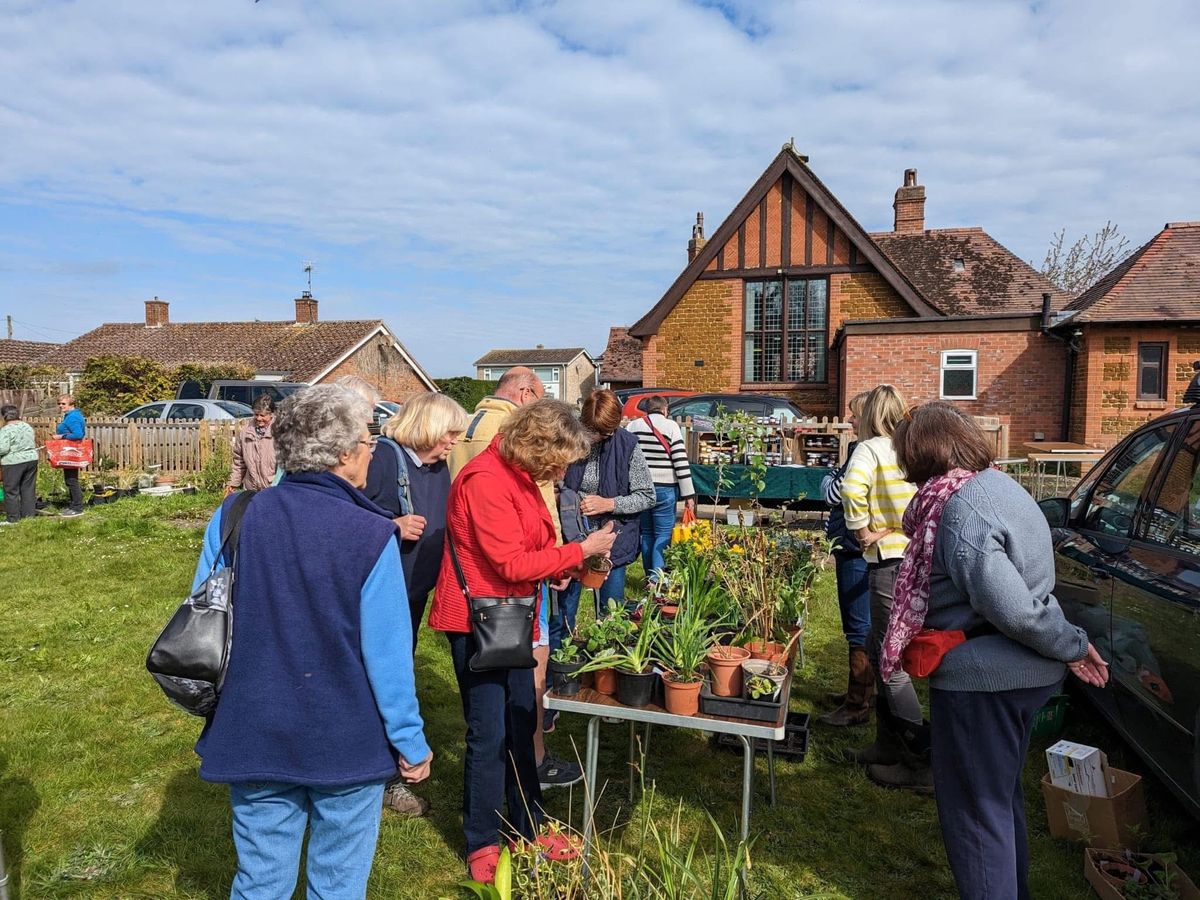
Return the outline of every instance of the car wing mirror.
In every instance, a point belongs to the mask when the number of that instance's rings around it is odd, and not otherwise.
[[[1049,526],[1053,528],[1067,527],[1069,515],[1069,502],[1067,498],[1054,497],[1041,500],[1037,505],[1045,517]]]

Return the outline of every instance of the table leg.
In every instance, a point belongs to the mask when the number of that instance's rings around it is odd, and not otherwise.
[[[774,758],[774,740],[766,739],[769,780],[769,794],[770,804],[773,808],[776,803],[776,784]]]
[[[585,787],[583,833],[583,855],[586,863],[590,849],[590,842],[592,833],[596,798],[595,794],[596,788],[600,717],[589,718],[587,729],[587,742],[585,752]]]
[[[636,724],[633,720],[629,720],[629,757],[628,761],[629,773],[628,799],[631,804],[634,797],[634,781],[636,758]]]
[[[752,790],[754,751],[751,741],[744,735],[739,734],[738,737],[742,744],[744,757],[743,766],[743,781],[741,831],[741,837],[743,844],[748,841],[752,799]],[[746,894],[747,886],[747,875],[744,865],[741,874],[741,891],[743,898]]]

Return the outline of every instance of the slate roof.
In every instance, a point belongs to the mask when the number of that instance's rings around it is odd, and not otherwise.
[[[611,327],[606,348],[598,360],[602,380],[612,382],[640,382],[642,378],[642,341],[629,335],[627,327]]]
[[[585,348],[576,347],[572,348],[499,349],[492,350],[476,361],[474,366],[503,365],[507,366],[524,365],[552,365],[569,363],[582,353],[586,354]]]
[[[1069,322],[1119,322],[1175,320],[1200,320],[1200,222],[1172,222],[1098,282],[1066,307],[1066,311],[1073,313]]]
[[[262,372],[279,372],[291,380],[312,381],[381,327],[391,336],[382,320],[319,321],[301,325],[292,321],[246,322],[202,322],[174,323],[151,328],[141,323],[107,323],[67,343],[46,358],[45,363],[71,371],[81,371],[88,359],[99,355],[112,354],[148,357],[171,367],[187,363],[240,363]],[[429,376],[412,360],[418,376],[427,381]]]
[[[946,316],[1031,312],[1040,312],[1043,292],[1050,292],[1052,310],[1061,310],[1071,301],[1070,295],[1058,289],[1047,279],[980,228],[934,229],[912,233],[871,233],[871,237],[889,259],[899,268],[930,303]],[[961,270],[955,263],[961,259]]]
[[[49,354],[63,345],[57,343],[30,341],[10,339],[1,339],[0,344],[0,365],[35,364],[41,364]]]

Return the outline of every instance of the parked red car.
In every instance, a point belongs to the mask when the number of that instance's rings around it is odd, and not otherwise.
[[[641,417],[647,413],[644,406],[645,401],[654,396],[661,396],[667,398],[668,402],[681,398],[693,396],[696,392],[692,391],[667,388],[638,388],[636,393],[631,391],[621,391],[628,396],[621,397],[623,403],[622,416],[629,419]]]

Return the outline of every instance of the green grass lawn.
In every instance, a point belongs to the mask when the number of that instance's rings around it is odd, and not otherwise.
[[[225,788],[199,781],[192,747],[201,723],[171,708],[142,667],[147,647],[190,585],[205,522],[217,500],[203,496],[122,500],[74,520],[43,518],[0,531],[0,825],[15,898],[227,898],[234,865]],[[815,730],[804,763],[778,762],[778,805],[765,803],[765,762],[760,761],[755,814],[752,884],[757,897],[788,898],[817,893],[854,898],[937,898],[954,896],[931,800],[877,788],[857,769],[838,761],[843,746],[869,740],[869,729]],[[453,674],[441,635],[423,631],[418,656],[418,684],[434,761],[432,780],[420,789],[434,802],[432,816],[416,822],[385,815],[371,885],[372,898],[460,897],[454,883],[464,876],[459,818],[463,725]],[[659,729],[653,738],[646,779],[654,784],[655,816],[665,823],[679,806],[684,834],[707,834],[707,810],[730,836],[736,835],[740,793],[740,756],[712,748],[700,732]],[[1080,845],[1049,839],[1037,780],[1044,770],[1043,743],[1032,752],[1025,776],[1035,898],[1088,898]],[[824,692],[838,688],[846,670],[830,572],[823,574],[808,639],[806,663],[795,679],[792,708],[819,711]],[[626,799],[626,727],[603,725],[599,775],[608,782],[596,818],[613,843],[638,841]],[[1194,826],[1155,783],[1147,781],[1151,848],[1179,850],[1184,869],[1200,874],[1200,853],[1191,837]],[[1089,712],[1073,706],[1067,736],[1105,747],[1115,765],[1140,770],[1140,765]],[[583,741],[583,721],[564,714],[550,746],[571,757]],[[551,812],[579,824],[581,791],[550,793]]]

